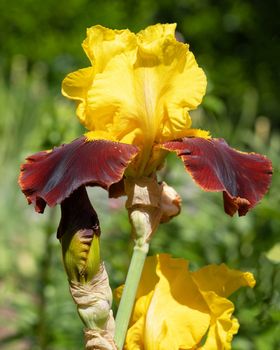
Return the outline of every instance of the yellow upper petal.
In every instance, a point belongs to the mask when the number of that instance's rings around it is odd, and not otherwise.
[[[111,59],[111,58],[124,52],[128,53],[135,54],[136,42],[135,34],[130,32],[128,29],[124,30],[115,30],[109,29],[99,25],[97,25],[87,29],[87,36],[82,45],[84,50],[91,62],[94,68],[95,74],[100,73],[104,70],[107,64]]]
[[[223,298],[212,292],[208,291],[203,293],[205,300],[208,304],[210,308],[211,312],[211,318],[210,325],[206,339],[205,344],[198,348],[204,350],[230,350],[232,341],[233,335],[237,333],[239,326],[237,319],[233,318],[232,314],[234,310],[234,306],[233,303],[225,298]]]
[[[211,311],[211,318],[212,318],[206,342],[201,348],[203,350],[210,350],[214,349],[221,350],[227,350],[231,349],[231,343],[233,335],[237,333],[239,326],[237,319],[233,318],[232,314],[234,310],[234,305],[228,300],[226,298],[242,286],[248,286],[253,288],[255,284],[254,276],[251,273],[230,269],[224,264],[219,265],[210,265],[192,273],[192,278],[198,286],[203,296]]]
[[[175,40],[175,24],[157,24],[135,34],[127,30],[111,30],[98,25],[88,29],[87,37],[83,43],[83,47],[93,66],[70,74],[63,80],[62,91],[64,95],[77,101],[78,105],[77,114],[83,125],[90,131],[99,131],[106,132],[110,139],[137,145],[143,152],[139,157],[143,163],[148,161],[155,144],[180,137],[188,136],[188,130],[191,126],[191,120],[188,111],[197,107],[201,101],[206,89],[206,78],[203,71],[198,66],[193,55],[189,50],[189,46]]]
[[[145,334],[145,349],[149,350],[156,349],[168,349],[172,350],[185,349],[191,349],[197,345],[207,330],[210,322],[209,309],[200,294],[195,284],[192,280],[189,273],[186,261],[182,259],[172,259],[166,255],[159,255],[156,273],[159,277],[159,281],[157,284],[146,315]]]
[[[206,291],[210,290],[223,297],[227,297],[242,286],[248,286],[253,288],[256,282],[253,275],[248,272],[244,272],[237,270],[230,269],[224,264],[219,265],[210,265],[203,268],[197,271],[192,273],[192,275],[196,283],[198,284],[201,291]]]
[[[223,264],[219,266],[211,265],[194,272],[189,272],[187,262],[182,259],[173,259],[166,254],[147,258],[138,290],[135,306],[130,325],[127,335],[125,349],[130,350],[181,350],[185,349],[220,350],[230,349],[233,335],[237,333],[239,325],[237,320],[231,316],[235,307],[226,297],[241,286],[248,286],[253,287],[254,283],[253,275],[239,271],[229,269]]]
[[[151,62],[155,61],[155,65],[157,60],[164,60],[168,58],[168,55],[164,55],[164,49],[165,43],[169,40],[173,41],[175,37],[176,24],[157,24],[148,27],[137,34],[137,39],[139,47],[139,53],[142,58],[147,58]]]
[[[62,94],[67,97],[76,101],[77,103],[77,115],[80,120],[82,124],[86,125],[86,116],[89,115],[89,110],[87,109],[87,105],[86,101],[88,92],[92,84],[94,73],[92,66],[87,68],[81,69],[72,73],[68,74],[66,78],[62,81]]]

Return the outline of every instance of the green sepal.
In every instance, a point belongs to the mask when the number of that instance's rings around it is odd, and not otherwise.
[[[98,271],[100,262],[100,258],[99,237],[95,235],[93,230],[89,229],[83,229],[85,230],[80,230],[71,234],[65,234],[61,237],[61,241],[63,258],[64,266],[69,280],[77,282],[84,283],[90,282],[93,277]]]

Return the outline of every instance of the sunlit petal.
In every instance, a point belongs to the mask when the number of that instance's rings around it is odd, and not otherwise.
[[[270,160],[264,156],[253,153],[243,153],[229,147],[223,139],[185,138],[181,140],[168,142],[163,145],[163,148],[177,153],[183,161],[187,170],[191,175],[197,184],[207,191],[223,191],[224,195],[224,203],[226,214],[233,215],[237,210],[240,215],[245,215],[249,209],[255,206],[261,199],[267,191],[271,181],[272,167]]]
[[[150,257],[146,260],[137,295],[135,306],[126,340],[125,350],[185,350],[190,349],[213,350],[221,350],[230,349],[233,335],[238,331],[238,321],[232,317],[234,306],[226,297],[241,286],[254,286],[255,282],[252,274],[230,269],[223,265],[209,265],[195,272],[189,272],[187,261],[180,259],[173,259],[167,255],[161,254],[155,257]]]
[[[63,82],[62,90],[64,95],[78,102],[77,115],[82,123],[92,134],[102,132],[106,139],[137,145],[140,151],[138,167],[143,172],[153,151],[154,144],[190,135],[188,131],[191,127],[191,120],[188,111],[195,108],[200,104],[206,88],[206,78],[204,72],[198,66],[193,55],[189,50],[189,46],[177,41],[175,37],[176,24],[158,24],[147,28],[135,35],[128,30],[112,30],[99,26],[89,27],[83,46],[92,64],[92,67],[69,74]]]
[[[26,162],[21,167],[21,173],[19,179],[19,183],[23,192],[26,196],[29,203],[34,203],[35,207],[38,212],[43,212],[46,204],[53,206],[60,203],[76,189],[83,185],[98,185],[107,189],[114,183],[120,181],[127,166],[137,153],[137,148],[134,146],[103,140],[87,141],[85,137],[80,137],[69,144],[63,145],[50,151],[40,152],[28,157]]]
[[[135,34],[131,32],[127,29],[123,30],[114,30],[104,27],[100,25],[96,25],[87,29],[87,36],[82,45],[85,52],[92,63],[95,74],[103,72],[106,67],[107,63],[110,62],[111,58],[124,52],[129,52],[133,55],[135,55],[136,39]]]
[[[92,66],[87,68],[81,69],[72,73],[68,74],[66,78],[63,80],[62,87],[62,94],[67,97],[76,101],[77,103],[77,115],[82,123],[85,124],[85,116],[87,113],[87,109],[86,111],[87,106],[85,102],[87,97],[88,89],[90,88],[94,74]]]
[[[192,278],[197,285],[211,311],[212,319],[206,341],[202,349],[205,350],[217,349],[218,350],[231,349],[231,343],[233,335],[237,333],[239,326],[237,319],[233,318],[232,314],[234,310],[234,304],[226,298],[242,286],[254,287],[256,282],[252,273],[229,269],[224,263],[220,265],[211,265],[204,267],[197,271],[191,273]]]

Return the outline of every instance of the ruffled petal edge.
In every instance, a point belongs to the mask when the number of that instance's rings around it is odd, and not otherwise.
[[[100,186],[108,190],[111,185],[118,182],[122,179],[125,170],[129,164],[138,152],[137,147],[130,145],[104,140],[87,141],[86,137],[82,136],[68,144],[62,145],[53,149],[52,151],[45,151],[37,153],[28,157],[25,163],[21,165],[21,170],[19,178],[19,184],[29,203],[34,203],[36,211],[41,213],[44,211],[46,204],[52,207],[59,204],[75,190],[83,185]]]
[[[191,175],[195,182],[205,191],[223,192],[224,204],[224,208],[226,213],[233,217],[237,210],[240,216],[244,215],[259,202],[268,190],[271,181],[272,171],[272,164],[270,160],[262,155],[254,153],[246,153],[238,151],[232,148],[222,139],[193,137],[195,138],[185,138],[178,140],[167,142],[161,145],[162,148],[170,151],[174,151],[183,161],[186,169]]]

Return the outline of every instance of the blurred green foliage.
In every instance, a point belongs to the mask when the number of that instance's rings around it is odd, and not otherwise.
[[[277,13],[279,1],[234,1],[188,0],[151,2],[147,0],[134,1],[82,0],[56,1],[50,0],[40,3],[33,0],[24,1],[2,0],[0,4],[0,74],[0,103],[2,114],[0,120],[0,157],[1,161],[0,176],[1,195],[0,204],[0,348],[7,350],[74,350],[83,348],[82,327],[71,299],[61,260],[61,250],[55,234],[59,219],[59,209],[47,209],[45,215],[38,215],[28,206],[17,185],[17,180],[20,164],[27,155],[70,141],[83,132],[75,117],[75,106],[61,97],[59,84],[65,74],[88,64],[80,46],[85,34],[85,28],[98,23],[115,28],[129,27],[135,31],[155,22],[177,22],[179,30],[185,37],[208,76],[208,92],[200,109],[192,114],[194,126],[211,130],[213,136],[226,138],[231,145],[239,149],[267,154],[274,162],[274,174],[271,190],[261,203],[244,218],[231,218],[223,214],[221,194],[204,193],[194,185],[178,159],[171,155],[160,176],[180,193],[183,199],[182,214],[167,224],[162,225],[152,241],[151,254],[164,252],[191,260],[193,270],[208,263],[226,263],[231,267],[251,271],[256,275],[257,285],[254,290],[242,290],[233,296],[241,326],[233,344],[233,350],[276,350],[280,348],[280,246],[278,242],[280,222],[280,195],[277,190],[280,185],[279,163],[280,143],[279,133],[278,100],[280,43]],[[89,189],[92,201],[99,214],[102,227],[102,254],[107,266],[113,288],[123,283],[128,266],[131,247],[127,216],[123,207],[124,199],[108,200],[105,190]]]
[[[87,65],[87,59],[80,48],[80,44],[84,38],[86,28],[98,23],[113,28],[129,28],[137,31],[154,22],[177,22],[179,30],[190,44],[199,62],[205,69],[209,80],[208,89],[226,102],[226,108],[229,115],[237,121],[242,110],[240,102],[244,94],[250,89],[258,92],[257,103],[258,113],[268,115],[273,123],[279,127],[278,108],[278,88],[280,84],[280,71],[278,67],[280,56],[280,40],[278,18],[280,7],[279,1],[271,0],[233,0],[202,0],[179,0],[175,2],[170,0],[153,1],[143,0],[136,1],[128,0],[62,0],[58,2],[54,0],[48,0],[41,3],[33,0],[18,1],[14,0],[1,0],[0,5],[0,44],[1,50],[0,61],[6,67],[10,65],[11,57],[19,53],[27,57],[29,66],[39,61],[47,62],[49,69],[49,78],[57,83],[68,72],[75,68]]]

